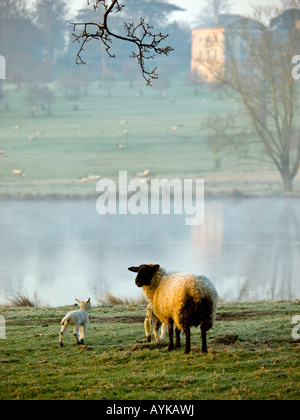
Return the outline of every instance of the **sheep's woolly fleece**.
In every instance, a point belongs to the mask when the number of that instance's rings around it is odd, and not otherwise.
[[[214,324],[218,299],[218,295],[214,286],[210,280],[204,276],[201,276],[189,273],[169,273],[161,268],[155,273],[149,286],[142,286],[146,295],[151,302],[155,313],[161,321],[168,324],[169,320],[172,318],[179,329],[185,330],[183,309],[190,298],[194,304],[201,303],[205,298],[212,304],[210,313],[206,313],[204,317],[205,321],[211,326]],[[194,325],[189,322],[189,326],[199,326]]]

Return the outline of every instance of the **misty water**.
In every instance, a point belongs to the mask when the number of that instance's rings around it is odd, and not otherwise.
[[[10,297],[19,291],[31,296],[36,292],[44,304],[56,306],[74,303],[74,298],[101,297],[107,291],[119,297],[137,297],[143,292],[134,285],[134,275],[128,271],[127,267],[148,262],[156,262],[168,269],[206,274],[215,284],[223,301],[235,301],[271,299],[294,299],[300,297],[300,201],[295,198],[275,198],[239,199],[206,199],[204,224],[200,226],[185,226],[185,215],[112,215],[100,216],[96,211],[96,200],[2,200],[0,210],[0,304],[7,303]]]

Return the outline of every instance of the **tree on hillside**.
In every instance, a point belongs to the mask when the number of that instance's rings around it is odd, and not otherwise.
[[[46,62],[51,63],[53,62],[54,52],[55,49],[62,50],[64,47],[64,38],[66,30],[66,23],[65,17],[67,13],[67,0],[36,0],[33,13],[33,19],[36,24],[42,31],[42,39],[44,47],[44,57]]]
[[[26,7],[25,0],[1,0],[0,5],[0,54],[6,57],[7,71],[7,81],[17,84],[19,90],[22,82],[32,80],[39,65],[39,61],[41,57],[41,31],[36,27],[32,21],[30,13]]]
[[[168,19],[173,12],[180,11],[185,10],[173,4],[168,3],[163,0],[142,0],[144,1],[136,0],[125,0],[125,6],[123,11],[126,18],[130,18],[139,19],[142,17],[146,20],[150,19],[155,22],[157,27],[165,25]]]
[[[231,1],[229,0],[206,0],[206,2],[197,18],[195,23],[199,25],[205,25],[210,26],[214,24],[218,23],[218,19],[221,14],[229,13],[231,11],[232,5]]]
[[[25,54],[32,57],[40,55],[39,51],[41,46],[39,29],[35,26],[31,19],[30,13],[26,8],[25,0],[1,0],[0,5],[0,51],[7,59],[9,55],[21,54]]]
[[[167,55],[174,49],[169,46],[162,46],[163,40],[164,42],[169,35],[164,35],[160,32],[155,34],[153,27],[146,23],[144,17],[140,17],[138,22],[123,22],[123,33],[120,34],[111,28],[109,20],[111,14],[116,13],[120,13],[126,8],[127,0],[122,5],[121,0],[94,0],[94,10],[98,12],[101,18],[100,22],[90,21],[92,22],[78,22],[73,24],[73,32],[74,40],[80,44],[76,62],[80,64],[84,63],[82,56],[86,43],[94,39],[101,41],[105,48],[107,53],[110,57],[114,57],[111,51],[112,39],[116,39],[127,42],[133,45],[136,50],[131,53],[131,58],[136,58],[141,69],[142,75],[146,81],[147,85],[151,85],[151,79],[158,79],[157,68],[148,70],[146,67],[146,61],[152,59],[157,55]],[[158,1],[148,0],[143,3],[150,7]],[[78,28],[82,29],[80,33],[75,33]],[[134,3],[129,0],[129,5]],[[137,5],[142,2],[136,2]]]
[[[212,60],[206,63],[216,80],[220,82],[230,94],[240,99],[256,137],[263,146],[263,151],[273,163],[281,175],[284,191],[293,191],[293,181],[298,172],[300,164],[299,105],[297,82],[292,78],[292,57],[297,53],[300,40],[300,31],[295,24],[285,21],[286,14],[280,12],[271,22],[281,29],[270,26],[265,26],[266,18],[275,13],[275,10],[258,8],[255,14],[256,24],[254,25],[252,20],[242,19],[237,26],[231,28],[225,42],[226,59],[225,66],[216,65]],[[237,53],[237,45],[242,46],[241,53]]]

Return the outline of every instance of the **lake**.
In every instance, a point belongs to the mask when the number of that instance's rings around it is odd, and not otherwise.
[[[107,291],[119,297],[138,297],[142,292],[134,284],[134,275],[126,269],[131,266],[149,262],[158,263],[169,270],[196,272],[207,275],[214,283],[223,301],[252,301],[266,299],[294,299],[300,297],[300,200],[295,198],[265,198],[245,199],[227,198],[223,199],[205,199],[205,222],[199,226],[185,226],[185,215],[99,215],[96,210],[96,199],[76,200],[10,200],[1,200],[0,207],[0,304],[7,303],[9,298],[19,291],[25,292],[31,297],[36,291],[44,304],[55,306],[73,304],[75,298],[100,297]]]

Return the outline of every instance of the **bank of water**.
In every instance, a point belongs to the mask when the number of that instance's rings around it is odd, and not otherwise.
[[[56,306],[73,303],[74,298],[99,297],[106,291],[121,297],[136,297],[142,292],[134,285],[134,277],[126,267],[148,262],[156,262],[168,269],[202,273],[212,279],[223,301],[252,301],[266,299],[294,299],[300,297],[300,200],[293,198],[275,198],[233,199],[206,199],[204,224],[197,226],[185,226],[186,215],[109,215],[101,216],[97,213],[95,200],[2,200],[0,210],[0,304],[6,303],[17,291],[25,292],[31,297],[36,291],[44,304]]]

